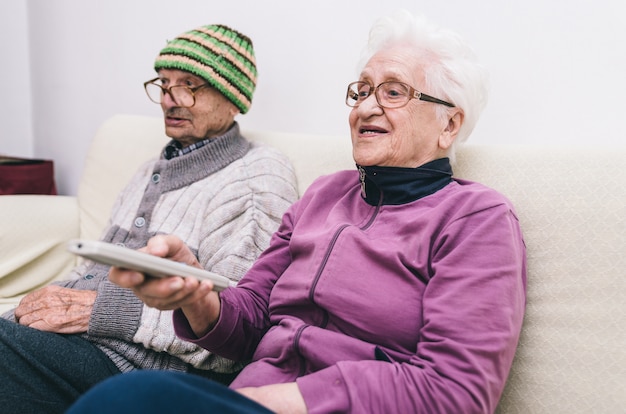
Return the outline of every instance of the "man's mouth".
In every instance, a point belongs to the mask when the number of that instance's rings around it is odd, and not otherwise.
[[[187,114],[181,112],[180,108],[173,108],[165,113],[165,122],[167,126],[177,127],[190,120],[190,118],[186,116]]]
[[[165,125],[169,127],[181,127],[188,122],[188,119],[178,117],[170,116],[166,116],[165,119]]]

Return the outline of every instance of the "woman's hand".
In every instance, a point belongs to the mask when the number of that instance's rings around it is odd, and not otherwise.
[[[175,275],[164,278],[149,277],[139,272],[118,267],[112,267],[109,273],[109,279],[120,286],[132,289],[135,294],[148,306],[162,310],[181,309],[187,318],[190,326],[199,338],[208,332],[215,323],[219,315],[220,307],[219,297],[213,290],[213,283],[205,279],[201,281],[189,277],[185,278]],[[178,237],[170,235],[160,235],[150,239],[145,247],[139,250],[147,253],[199,268],[201,268],[195,256],[191,251]]]
[[[235,390],[245,396],[255,401],[278,414],[307,414],[307,409],[304,400],[296,383],[292,382],[293,383],[275,384],[258,387],[248,387]]]

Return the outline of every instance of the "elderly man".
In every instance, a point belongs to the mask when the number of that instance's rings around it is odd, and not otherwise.
[[[288,159],[274,149],[252,144],[241,135],[235,116],[249,111],[257,76],[253,47],[249,38],[223,25],[208,25],[185,33],[169,42],[157,57],[154,66],[158,76],[144,84],[148,97],[163,108],[166,134],[172,138],[159,157],[142,166],[118,198],[101,240],[134,248],[142,247],[154,234],[175,234],[188,244],[204,268],[227,277],[235,284],[267,246],[285,210],[298,197],[294,174]],[[108,281],[109,266],[87,262],[74,269],[67,281],[45,287],[26,296],[17,308],[0,318],[0,404],[3,412],[62,412],[80,395],[96,383],[113,375],[138,369],[163,369],[194,373],[228,383],[242,366],[177,338],[173,331],[171,312],[162,312],[145,306],[132,292]]]

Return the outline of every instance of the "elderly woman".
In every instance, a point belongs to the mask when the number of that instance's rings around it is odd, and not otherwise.
[[[518,221],[509,200],[483,185],[453,178],[450,163],[455,143],[468,137],[485,102],[485,74],[458,36],[405,13],[379,21],[372,29],[369,46],[359,80],[348,85],[346,101],[352,108],[349,118],[356,171],[345,171],[319,178],[287,212],[269,247],[237,286],[215,293],[210,282],[177,277],[155,280],[120,268],[109,276],[114,282],[130,288],[149,305],[162,309],[176,309],[174,321],[178,336],[227,358],[251,361],[228,388],[184,374],[147,372],[123,375],[96,387],[74,407],[75,412],[193,412],[265,412],[316,413],[339,412],[362,413],[489,413],[495,410],[511,366],[522,323],[525,303],[525,250]],[[145,251],[188,263],[197,263],[187,248],[172,236],[152,238]]]

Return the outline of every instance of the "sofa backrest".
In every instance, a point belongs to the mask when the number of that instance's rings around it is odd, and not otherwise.
[[[498,190],[510,198],[516,207],[528,250],[528,296],[526,317],[517,356],[498,411],[502,413],[623,413],[626,406],[626,185],[626,148],[609,149],[490,146],[469,145],[460,149],[454,170],[456,176],[481,182]],[[119,115],[106,122],[98,132],[88,156],[84,175],[79,191],[82,238],[97,238],[105,224],[114,198],[141,162],[157,154],[166,141],[161,118]],[[349,136],[324,136],[245,130],[244,135],[254,141],[264,142],[284,152],[294,163],[301,194],[316,176],[354,167]]]
[[[626,412],[626,227],[626,148],[606,148],[491,147],[467,146],[459,155],[455,171],[458,176],[481,182],[498,190],[510,198],[517,210],[527,246],[528,264],[528,291],[525,321],[514,365],[499,409],[500,413],[609,413]]]
[[[81,210],[81,237],[91,239],[99,238],[102,230],[106,225],[109,213],[117,195],[142,163],[159,155],[161,150],[168,141],[166,137],[162,118],[122,114],[116,115],[104,122],[97,132],[92,142],[84,163],[84,169],[78,191],[78,197]],[[279,149],[292,160],[297,176],[300,195],[316,177],[342,169],[354,168],[349,136],[341,137],[326,135],[311,135],[269,131],[259,131],[242,129],[242,134],[252,141],[261,142]]]
[[[92,141],[84,163],[84,168],[77,194],[80,210],[80,234],[83,239],[98,239],[107,222],[113,204],[117,196],[136,171],[138,167],[148,160],[158,156],[160,151],[168,141],[164,133],[164,126],[162,118],[130,115],[116,115],[106,121],[101,125]]]

